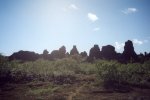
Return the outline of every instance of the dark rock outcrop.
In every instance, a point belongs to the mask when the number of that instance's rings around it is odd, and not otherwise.
[[[48,53],[47,49],[44,50],[42,55],[43,59],[48,59],[48,55],[49,51]]]
[[[127,40],[129,41],[125,42],[124,50],[122,54],[123,63],[124,62],[137,62],[138,61],[138,57],[134,50],[133,44],[131,40]]]
[[[98,45],[93,45],[95,46],[91,48],[89,53],[89,57],[87,59],[88,62],[93,62],[95,58],[96,59],[99,59],[100,57],[100,49]]]
[[[43,52],[43,54],[41,54],[40,58],[42,58],[46,60],[53,60],[52,55],[51,57],[51,53],[50,55],[49,53],[46,48]]]
[[[79,53],[75,45],[74,45],[71,51],[70,50],[70,55],[78,55]]]
[[[96,58],[96,59],[100,58],[100,49],[98,45],[93,45],[95,46],[90,49],[89,57],[92,58]]]
[[[64,58],[66,55],[66,47],[65,46],[61,46],[63,47],[59,48],[59,58]]]
[[[114,47],[111,45],[106,45],[108,46],[104,46],[103,45],[102,50],[100,54],[101,58],[108,60],[116,59],[117,53],[116,55],[115,47]]]
[[[84,51],[79,54],[83,57],[87,57],[87,53],[88,52]]]
[[[64,58],[66,55],[66,50],[65,46],[61,46],[63,47],[59,48],[59,50],[54,50],[51,52],[51,56],[54,58]]]
[[[143,63],[148,60],[150,60],[150,53],[145,52],[144,54],[140,53],[138,56],[134,50],[134,48],[133,44],[131,40],[129,40],[125,42],[124,50],[123,53],[118,53],[115,51],[115,47],[114,47],[111,45],[109,45],[103,46],[101,52],[98,45],[93,45],[95,46],[91,48],[89,52],[89,57],[88,54],[87,55],[86,51],[80,53],[80,56],[76,46],[74,45],[71,51],[70,50],[70,54],[67,52],[66,54],[66,47],[64,46],[61,47],[57,50],[53,50],[50,55],[49,52],[45,49],[43,52],[43,54],[38,54],[34,52],[28,51],[24,51],[22,50],[18,52],[13,53],[11,56],[6,57],[3,57],[0,53],[0,59],[2,62],[3,58],[10,61],[15,60],[21,60],[22,62],[27,61],[34,61],[40,58],[42,58],[48,60],[53,60],[58,58],[59,59],[66,57],[71,57],[69,56],[76,58],[79,56],[80,57],[85,57],[86,61],[91,62],[92,62],[96,59],[114,60],[116,60],[122,63],[131,63],[138,62]]]
[[[34,52],[29,51],[25,51],[21,50],[21,51],[14,53],[10,56],[9,55],[9,59],[8,57],[9,61],[15,60],[28,61],[34,61],[38,59],[39,58],[39,54],[38,54]]]
[[[53,50],[51,53],[52,58],[59,58],[59,50]]]

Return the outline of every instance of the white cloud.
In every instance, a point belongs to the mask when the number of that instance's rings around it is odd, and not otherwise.
[[[97,27],[92,30],[94,31],[99,31],[101,29]]]
[[[141,45],[145,43],[148,43],[150,41],[146,40],[141,40],[143,41],[136,39],[134,39],[132,40],[135,45]],[[123,50],[123,48],[125,45],[125,43],[123,43],[115,42],[115,45],[114,45],[116,49],[120,51],[121,50]]]
[[[136,8],[129,8],[125,9],[122,11],[124,14],[128,14],[135,13],[138,11]]]
[[[74,10],[78,10],[79,9],[75,4],[71,4],[70,6],[69,4],[69,8]]]
[[[92,22],[96,22],[94,21],[98,20],[98,18],[95,14],[91,13],[88,13],[88,17]]]
[[[115,48],[119,50],[121,50],[124,46],[126,44],[123,43],[115,42]]]
[[[133,39],[133,43],[138,45],[142,45],[143,43],[144,42],[137,39]]]

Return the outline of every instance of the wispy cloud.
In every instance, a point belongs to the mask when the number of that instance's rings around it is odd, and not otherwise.
[[[90,21],[91,20],[93,22],[97,21],[98,19],[97,15],[92,13],[88,13],[88,17]]]
[[[138,45],[142,45],[144,42],[140,40],[136,39],[133,39],[133,43]]]
[[[92,30],[94,31],[99,31],[100,29],[101,28],[97,27]]]
[[[136,13],[138,10],[135,8],[128,8],[121,11],[125,14],[129,14]]]
[[[119,50],[123,49],[123,48],[125,44],[123,43],[115,42],[115,48]]]
[[[70,4],[69,7],[71,9],[76,10],[80,9],[74,4]]]
[[[134,39],[132,40],[133,44],[137,45],[141,45],[145,43],[148,43],[150,41],[146,40],[142,40]],[[123,50],[123,48],[125,45],[125,43],[123,43],[115,42],[115,45],[114,45],[116,49],[120,51],[121,50]]]
[[[143,40],[133,39],[133,43],[138,45],[142,45],[142,44],[150,42],[147,40]]]
[[[68,6],[63,8],[63,11],[76,10],[80,9],[74,4],[71,4],[69,5]]]

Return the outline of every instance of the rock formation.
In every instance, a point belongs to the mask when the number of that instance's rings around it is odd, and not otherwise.
[[[70,55],[76,55],[77,54],[78,56],[79,53],[75,45],[74,45],[72,50],[70,51]]]
[[[88,52],[84,51],[79,54],[83,57],[87,57],[87,53]]]
[[[25,51],[21,50],[21,51],[14,53],[10,56],[9,55],[9,59],[8,57],[9,61],[15,60],[28,61],[34,61],[38,59],[39,58],[39,54],[38,54],[34,52],[29,51]]]
[[[124,50],[122,54],[122,58],[124,62],[136,62],[138,59],[138,57],[134,50],[133,44],[131,40],[129,40],[125,42]]]
[[[89,57],[92,58],[96,58],[96,59],[100,58],[100,49],[98,45],[93,45],[95,46],[90,49]]]
[[[103,45],[102,50],[100,54],[101,58],[108,59],[106,60],[116,59],[117,53],[116,55],[115,47],[114,47],[111,45],[106,45],[108,46],[104,46]]]

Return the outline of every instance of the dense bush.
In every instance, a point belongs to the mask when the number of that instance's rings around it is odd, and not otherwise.
[[[21,63],[18,61],[13,61],[9,62],[6,60],[1,60],[0,67],[0,82],[1,84],[7,82],[16,82],[35,81],[51,81],[55,80],[55,82],[60,83],[59,81],[67,82],[71,82],[70,80],[77,76],[77,74],[82,75],[80,74],[88,75],[98,73],[98,78],[99,80],[103,80],[105,88],[106,87],[116,87],[122,85],[131,85],[143,87],[150,87],[150,60],[143,63],[144,64],[137,63],[133,63],[123,64],[119,63],[116,61],[109,61],[103,60],[97,61],[93,63],[84,62],[82,57],[78,55],[73,55],[67,58],[59,59],[52,61],[41,59],[34,61]],[[70,76],[70,79],[66,78]],[[95,64],[96,62],[96,67],[94,66]],[[64,78],[62,79],[59,78]]]
[[[8,62],[0,66],[0,81],[5,83],[6,82],[17,82],[34,81],[52,81],[60,78],[61,77],[73,77],[77,75],[75,74],[90,74],[94,73],[95,69],[94,64],[86,63],[81,63],[83,62],[79,61],[80,57],[77,59],[75,59],[71,57],[69,58],[58,59],[54,61],[45,60],[41,59],[31,62],[20,63],[17,61]]]
[[[99,79],[103,80],[104,84],[104,87],[108,88],[111,87],[115,87],[116,84],[120,84],[121,80],[119,79],[123,79],[122,78],[120,74],[117,69],[119,69],[116,67],[118,67],[116,62],[111,62],[113,61],[109,62],[105,61],[101,61],[96,64],[97,70],[99,77]]]
[[[150,81],[149,83],[150,75],[150,61],[148,61],[143,64],[136,63],[130,64],[132,63],[126,64],[121,64],[115,61],[100,61],[96,64],[98,75],[99,75],[99,79],[103,80],[104,84],[104,86],[109,87],[115,87],[121,85],[125,85],[129,84],[127,85],[132,85],[142,87],[150,87]]]

